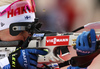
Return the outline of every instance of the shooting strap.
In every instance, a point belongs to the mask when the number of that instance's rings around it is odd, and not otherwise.
[[[100,54],[100,41],[96,41],[96,51],[88,55],[82,56],[77,56],[73,57],[69,60],[62,63],[60,63],[58,64],[60,68],[68,65],[71,65],[75,67],[76,66],[84,68],[89,66],[94,58],[98,55]]]
[[[68,65],[71,65],[75,67],[76,66],[83,67],[81,68],[88,67],[91,63],[92,61],[98,54],[99,56],[100,50],[99,48],[98,50],[91,54],[84,56],[79,56],[73,57],[69,60],[62,63],[59,63],[59,66],[60,68]]]

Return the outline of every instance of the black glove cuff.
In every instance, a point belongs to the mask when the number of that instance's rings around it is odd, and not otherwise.
[[[18,62],[18,60],[17,60],[20,55],[20,51],[18,51],[20,50],[16,51],[10,54],[8,58],[10,63],[11,69],[23,69]]]

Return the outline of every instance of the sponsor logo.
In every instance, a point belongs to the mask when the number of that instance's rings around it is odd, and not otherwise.
[[[69,41],[69,36],[48,36],[50,37],[46,37],[46,46],[61,45],[68,45]]]
[[[85,51],[79,50],[78,48],[76,49],[77,51],[78,52],[86,54],[92,53],[89,51]]]
[[[25,50],[22,50],[24,62],[24,66],[27,67],[27,60]]]
[[[5,24],[1,22],[0,25],[2,28]]]
[[[25,16],[25,18],[26,20],[31,19],[31,16]]]
[[[19,15],[26,13],[30,12],[28,13],[35,12],[31,10],[30,9],[28,5],[27,5],[25,6],[19,7],[15,9],[11,9],[11,10],[7,12],[7,18],[13,17]],[[27,9],[26,10],[26,8],[27,8]],[[27,10],[28,10],[28,11],[27,12]]]
[[[43,37],[44,35],[44,33],[40,34],[33,34],[33,37]]]
[[[100,40],[100,35],[96,35],[96,39],[99,40]]]

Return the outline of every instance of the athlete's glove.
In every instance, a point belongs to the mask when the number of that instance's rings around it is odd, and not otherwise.
[[[87,55],[94,52],[96,48],[96,35],[94,29],[91,29],[91,30],[87,32],[83,32],[82,34],[78,36],[76,43],[76,48],[77,54],[78,56],[82,56]]]
[[[78,56],[82,56],[87,55],[94,52],[95,51],[96,43],[96,35],[94,29],[89,30],[91,31],[85,32],[85,31],[80,35],[78,37],[76,41],[76,51]],[[74,67],[70,66],[66,69],[88,69],[86,68]]]
[[[9,59],[11,67],[11,69],[21,69],[19,68],[24,69],[37,69],[37,62],[38,54],[42,55],[46,55],[47,53],[47,52],[42,50],[36,49],[23,49],[21,50],[15,51],[15,52],[9,55]]]
[[[66,69],[88,69],[86,68],[74,67],[70,66]]]

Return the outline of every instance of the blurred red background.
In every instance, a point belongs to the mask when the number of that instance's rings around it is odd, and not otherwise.
[[[70,32],[77,28],[82,26],[88,23],[99,21],[100,21],[100,0],[35,0],[36,6],[36,17],[38,17],[40,22],[44,23],[43,24],[42,28],[40,29],[45,30],[49,30],[55,32]],[[98,55],[93,61],[91,64],[88,68],[89,69],[100,69],[100,64],[99,66],[100,60],[100,55]],[[71,54],[65,59],[70,59],[71,57],[76,55],[75,49],[74,51],[73,48],[69,47],[70,52]],[[83,30],[79,31],[77,32],[80,32],[85,31]],[[67,67],[63,68],[61,69],[66,69]],[[87,31],[87,29],[84,30]]]

